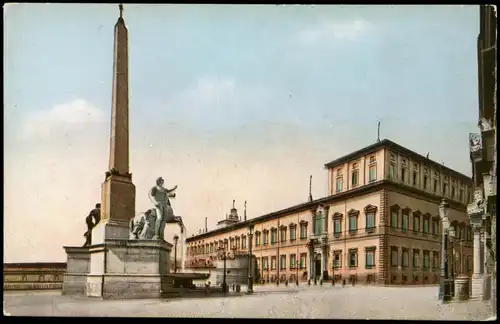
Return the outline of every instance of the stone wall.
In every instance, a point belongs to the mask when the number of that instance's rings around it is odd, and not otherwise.
[[[28,263],[20,263],[18,264],[4,264],[4,284],[3,286],[4,290],[32,290],[55,289],[61,289],[62,287],[64,273],[66,269],[66,263],[36,263],[32,264]]]
[[[226,260],[226,282],[229,284],[235,283],[238,284],[247,284],[248,280],[248,256],[242,255],[237,255],[234,260]],[[216,263],[215,276],[216,280],[215,284],[220,285],[223,281],[223,277],[224,261],[219,259]],[[253,276],[255,279],[255,266]],[[254,266],[255,264],[255,257],[254,259]]]

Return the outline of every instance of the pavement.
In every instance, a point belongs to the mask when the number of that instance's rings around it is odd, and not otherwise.
[[[481,301],[456,302],[444,304],[437,299],[438,287],[408,287],[348,286],[344,287],[327,285],[320,286],[294,285],[284,286],[266,285],[264,286],[254,286],[254,295],[231,294],[227,296],[213,295],[209,298],[113,300],[105,300],[72,296],[62,296],[60,291],[25,292],[4,292],[4,314],[16,316],[62,316],[123,317],[180,317],[189,318],[193,317],[216,318],[292,318],[333,319],[399,319],[422,320],[465,320],[484,321],[492,318],[491,309],[488,303]]]

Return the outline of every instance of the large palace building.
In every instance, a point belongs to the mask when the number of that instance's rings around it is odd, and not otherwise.
[[[448,217],[456,232],[448,260],[455,260],[450,265],[454,274],[471,274],[472,236],[465,207],[471,199],[472,180],[468,177],[388,140],[383,140],[324,165],[328,172],[328,196],[314,200],[254,218],[240,220],[234,205],[229,216],[218,224],[218,228],[188,238],[186,268],[209,268],[214,266],[218,250],[223,247],[241,254],[248,254],[249,224],[253,225],[252,253],[256,261],[256,282],[292,281],[312,279],[332,279],[349,282],[389,284],[434,284],[439,282],[440,261],[442,234],[438,207],[444,197],[449,204]]]

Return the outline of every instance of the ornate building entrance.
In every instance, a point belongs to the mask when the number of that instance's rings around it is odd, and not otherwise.
[[[315,261],[314,274],[317,279],[321,278],[322,272],[322,257],[321,253],[316,253],[315,256]]]

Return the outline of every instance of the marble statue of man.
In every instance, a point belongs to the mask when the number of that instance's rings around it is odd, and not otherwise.
[[[174,218],[173,210],[172,210],[169,198],[175,198],[175,193],[173,192],[177,189],[177,185],[171,189],[167,189],[163,187],[164,181],[162,177],[159,177],[156,181],[156,186],[152,187],[149,193],[149,197],[155,207],[157,217],[155,222],[154,239],[162,239],[164,235],[164,229],[166,223],[172,221]]]

